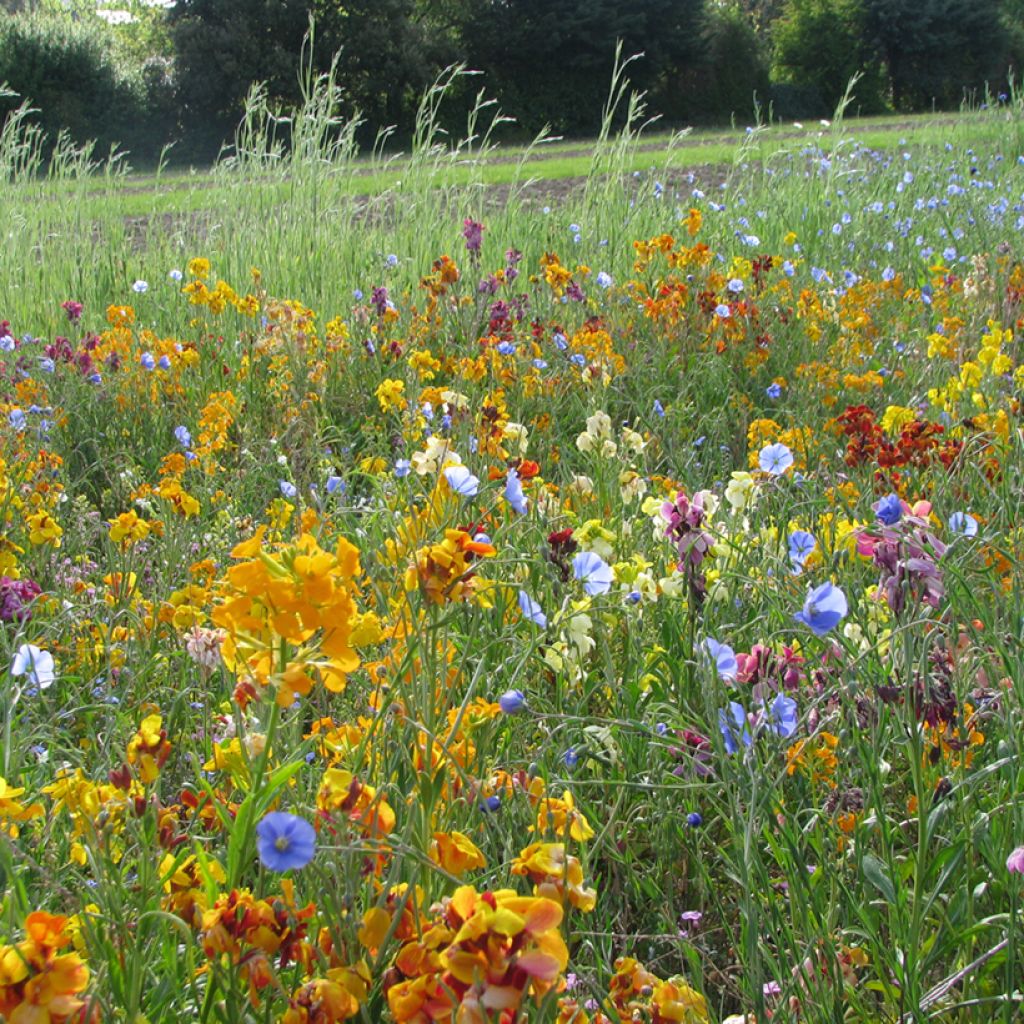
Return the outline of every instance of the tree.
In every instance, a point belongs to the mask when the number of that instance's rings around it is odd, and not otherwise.
[[[593,132],[599,125],[612,74],[617,41],[621,40],[623,56],[644,52],[644,59],[631,65],[629,75],[634,88],[658,93],[676,68],[697,56],[703,0],[637,0],[626,5],[617,0],[564,0],[556,5],[544,0],[466,0],[460,14],[459,43],[470,66],[486,73],[485,86],[496,94],[503,110],[515,116],[531,134],[547,123],[560,132],[576,134]],[[661,98],[672,104],[680,97],[662,89]]]
[[[360,111],[371,137],[381,128],[395,126],[401,135],[409,131],[421,96],[444,65],[456,59],[447,39],[435,32],[426,12],[412,0],[345,0],[335,6],[333,39],[341,51],[340,78],[352,106]]]
[[[782,15],[784,7],[784,0],[737,0],[735,5],[746,17],[747,21],[759,38],[763,41],[769,40],[774,22]]]
[[[314,6],[305,0],[178,0],[169,15],[175,54],[179,107],[191,157],[212,158],[236,127],[242,112],[245,98],[254,81],[266,82],[271,97],[285,103],[297,101],[299,94],[297,71],[298,57]]]
[[[830,115],[844,95],[853,76],[862,75],[856,91],[859,110],[866,112],[882,108],[879,67],[875,52],[865,42],[865,13],[862,0],[787,0],[783,13],[773,28],[776,78],[800,93],[795,105],[806,107],[798,112],[804,115]]]
[[[875,48],[887,70],[893,107],[897,109],[922,109],[934,104],[943,107],[955,106],[962,98],[965,90],[980,89],[988,81],[1003,79],[1012,58],[1001,16],[1003,4],[998,0],[862,0],[864,11],[864,33],[867,44]]]
[[[673,86],[677,93],[677,107],[685,120],[697,123],[720,123],[736,114],[745,119],[754,113],[755,94],[762,102],[769,92],[770,82],[765,47],[744,3],[718,4],[706,11],[700,35],[699,55],[679,67],[674,76]],[[658,109],[673,108],[656,93],[654,99]]]
[[[314,71],[327,71],[335,54],[341,52],[337,78],[347,100],[349,116],[360,115],[367,123],[367,133],[371,141],[378,128],[394,125],[407,129],[419,95],[433,79],[437,69],[435,50],[415,0],[178,0],[170,14],[176,56],[180,104],[196,153],[212,158],[224,140],[229,139],[242,114],[245,98],[253,82],[265,83],[270,101],[286,108],[300,103],[299,58],[311,15],[315,20],[312,60]]]

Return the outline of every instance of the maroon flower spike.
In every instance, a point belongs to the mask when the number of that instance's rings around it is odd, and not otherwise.
[[[466,218],[464,222],[462,234],[465,239],[467,251],[471,254],[478,255],[480,251],[482,243],[482,234],[485,227],[479,222],[475,221],[471,218]]]
[[[41,592],[40,587],[33,581],[29,579],[14,579],[3,575],[0,579],[0,621],[9,622],[25,622],[31,618],[31,603]]]

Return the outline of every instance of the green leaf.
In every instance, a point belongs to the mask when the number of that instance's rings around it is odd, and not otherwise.
[[[861,866],[863,877],[876,888],[890,904],[896,904],[896,891],[885,865],[879,858],[871,854],[865,854],[862,859]]]

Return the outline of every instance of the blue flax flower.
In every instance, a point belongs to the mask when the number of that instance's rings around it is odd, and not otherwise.
[[[719,677],[725,680],[734,682],[737,677],[738,668],[736,656],[732,648],[709,637],[704,640],[704,645],[715,665]]]
[[[882,498],[877,504],[875,510],[877,519],[886,526],[893,526],[902,518],[903,512],[901,500],[897,494],[893,493]]]
[[[807,559],[816,546],[816,538],[807,531],[795,530],[789,535],[788,544],[788,551],[790,559],[795,569],[802,569]]]
[[[444,470],[444,476],[453,492],[463,497],[472,497],[477,496],[480,480],[471,473],[467,467],[460,465],[455,465]]]
[[[752,737],[748,727],[747,717],[745,709],[738,702],[730,702],[727,709],[721,709],[719,715],[719,724],[724,740],[727,753],[732,754],[738,752],[741,746],[750,746],[752,742]]]
[[[779,442],[764,446],[759,453],[759,466],[761,470],[774,476],[780,476],[793,466],[794,458],[791,450],[784,443]]]
[[[303,818],[284,812],[270,812],[257,825],[257,847],[261,863],[270,870],[280,872],[305,867],[313,858],[316,846],[316,834],[313,826]]]
[[[818,636],[823,636],[838,625],[848,612],[847,600],[843,591],[829,581],[810,591],[801,611],[794,614],[794,618],[808,627]]]
[[[576,555],[573,562],[573,569],[575,577],[583,582],[585,591],[589,595],[594,596],[608,592],[613,581],[613,569],[594,552],[584,551]]]
[[[519,606],[524,618],[542,628],[546,628],[547,624],[547,619],[540,604],[524,591],[520,590],[518,593],[518,600]]]
[[[518,473],[513,469],[508,472],[504,496],[516,513],[521,515],[526,513],[528,508],[528,500],[525,495]]]
[[[955,534],[961,535],[967,537],[973,537],[977,535],[979,528],[978,520],[970,514],[959,511],[951,515],[948,522],[949,529]]]
[[[771,728],[779,737],[788,738],[795,733],[798,725],[798,708],[796,700],[780,692],[768,707],[768,720]]]

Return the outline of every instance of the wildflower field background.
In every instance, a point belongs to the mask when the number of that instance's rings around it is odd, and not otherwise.
[[[1016,96],[962,117],[889,129],[866,145],[839,121],[772,135],[759,129],[697,168],[672,163],[677,139],[644,156],[638,106],[619,77],[609,106],[629,105],[626,130],[595,142],[578,185],[557,203],[527,183],[532,150],[508,157],[490,146],[481,107],[456,148],[437,137],[428,93],[410,158],[369,168],[387,180],[364,189],[329,77],[311,80],[284,152],[256,93],[231,158],[203,179],[135,183],[66,145],[41,177],[35,136],[14,118],[0,142],[0,399],[2,687],[0,706],[0,1017],[14,1024],[74,1021],[433,1022],[1006,1021],[1020,1019],[1024,810],[1020,800],[1024,680],[1022,581],[1024,106]]]

